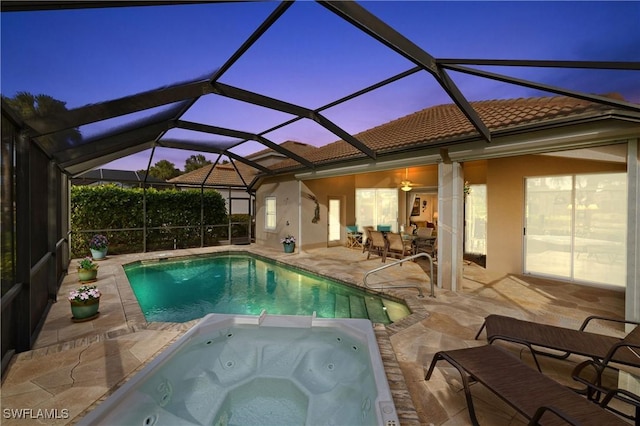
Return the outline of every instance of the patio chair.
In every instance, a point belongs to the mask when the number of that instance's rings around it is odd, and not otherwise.
[[[433,232],[434,229],[432,228],[420,227],[422,228],[417,228],[416,233],[416,237],[418,238],[427,239],[432,236]]]
[[[433,228],[418,228],[416,232],[416,237],[414,241],[416,253],[424,252],[430,255],[434,259],[436,258],[437,250],[437,238],[432,235],[433,231]]]
[[[363,246],[363,236],[362,232],[359,232],[357,225],[352,226],[346,226],[347,236],[347,248],[359,248]]]
[[[368,252],[367,259],[369,259],[372,252],[382,257],[382,262],[384,263],[386,259],[387,249],[387,241],[383,233],[379,231],[371,230],[369,234],[371,238],[368,248]]]
[[[484,323],[474,338],[478,339],[482,330],[486,328],[487,339],[490,344],[497,340],[501,340],[526,346],[532,354],[538,369],[542,371],[536,355],[543,355],[565,360],[571,354],[585,356],[600,361],[606,358],[611,348],[622,342],[635,345],[640,344],[640,331],[639,322],[599,316],[588,316],[578,330],[522,320],[506,316],[492,314],[486,317]],[[637,326],[623,338],[584,331],[592,320],[599,320],[611,322],[636,325]],[[627,347],[617,351],[614,355],[613,361],[623,364],[634,365],[639,363],[640,353]]]
[[[371,240],[371,237],[370,232],[374,230],[374,226],[364,226],[363,229],[364,233],[363,252],[367,251]]]
[[[408,255],[411,255],[413,252],[413,248],[411,239],[407,239],[403,238],[401,234],[391,232],[386,234],[387,242],[388,240],[387,251],[387,255],[392,254],[397,256],[401,259]]]
[[[498,396],[529,420],[529,425],[542,424],[602,425],[628,425],[628,423],[614,414],[595,404],[566,387],[530,367],[511,354],[496,346],[488,345],[449,351],[436,352],[424,380],[429,380],[438,361],[446,360],[459,371],[464,389],[470,419],[473,425],[478,425],[470,389],[470,382],[477,381]]]

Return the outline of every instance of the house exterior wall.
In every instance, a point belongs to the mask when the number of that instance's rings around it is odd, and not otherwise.
[[[266,180],[258,189],[256,193],[256,216],[255,239],[257,244],[273,247],[282,247],[281,239],[290,234],[294,236],[298,242],[300,240],[299,229],[299,213],[300,193],[298,183],[291,175],[284,175]],[[267,196],[272,196],[276,197],[276,229],[272,231],[265,230],[265,200]],[[296,249],[299,249],[299,244],[296,244]]]
[[[401,183],[405,178],[405,169],[399,170],[382,171],[363,174],[305,180],[298,183],[292,175],[266,178],[257,190],[256,233],[256,243],[276,247],[280,245],[280,239],[288,234],[294,235],[298,242],[297,249],[310,249],[328,247],[328,201],[330,197],[340,198],[342,207],[341,224],[341,243],[346,244],[346,226],[356,224],[355,195],[355,188],[398,188],[399,194],[399,202],[398,219],[399,225],[406,224],[408,194],[399,190]],[[411,167],[408,179],[425,187],[437,187],[437,165],[430,165],[421,167]],[[277,200],[277,228],[275,232],[265,231],[265,200],[266,196],[275,196]],[[320,217],[317,223],[313,223],[316,205],[311,195],[318,201]],[[301,209],[298,216],[298,205]]]
[[[519,156],[486,160],[487,207],[487,250],[486,267],[491,270],[507,273],[523,273],[523,254],[524,202],[524,178],[537,176],[582,173],[613,172],[626,172],[626,164],[586,160],[571,159],[540,155]],[[467,171],[465,167],[465,179],[467,179]],[[475,174],[480,172],[475,170]]]
[[[307,249],[327,247],[328,241],[328,201],[331,196],[340,199],[341,203],[341,241],[343,244],[346,239],[346,231],[345,226],[355,223],[355,175],[345,176],[303,181],[302,183],[303,199],[302,219],[303,231],[303,247]],[[305,194],[310,194],[316,197],[318,201],[320,209],[320,217],[317,223],[311,222],[314,216],[315,202],[309,199]]]
[[[328,218],[328,197],[336,197],[341,200],[344,222],[342,227],[356,223],[355,188],[398,188],[405,175],[405,169],[362,174],[298,181],[291,175],[265,179],[257,192],[256,231],[256,243],[274,247],[281,247],[280,239],[289,234],[294,235],[298,241],[297,249],[327,248]],[[561,174],[611,172],[626,172],[626,164],[564,158],[540,155],[526,155],[493,159],[464,162],[464,179],[472,184],[487,183],[487,250],[486,267],[491,270],[507,273],[522,273],[523,264],[524,188],[525,177]],[[409,179],[426,187],[437,186],[437,164],[411,168]],[[277,200],[277,231],[265,231],[265,196],[274,195]],[[407,201],[412,192],[399,191],[399,225],[403,224],[407,214]],[[315,212],[315,202],[308,195],[315,197],[318,201],[320,217],[316,224],[312,222]],[[342,241],[346,241],[346,232],[342,229]]]

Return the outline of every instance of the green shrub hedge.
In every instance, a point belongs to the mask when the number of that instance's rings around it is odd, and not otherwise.
[[[122,188],[111,184],[95,186],[71,186],[71,249],[73,258],[89,254],[88,241],[96,232],[106,235],[109,240],[109,253],[116,254],[143,252],[143,229],[145,222],[143,211],[143,190],[139,188]],[[224,233],[228,234],[226,226],[228,222],[225,201],[217,191],[207,190],[202,195],[200,190],[158,190],[151,188],[146,191],[147,251],[195,247],[201,246],[201,195],[204,204],[205,245],[214,245],[220,238],[212,238],[208,229],[224,229]]]

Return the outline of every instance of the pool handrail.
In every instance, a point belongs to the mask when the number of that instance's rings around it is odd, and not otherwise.
[[[429,271],[430,285],[430,297],[435,298],[435,291],[433,277],[433,258],[428,253],[422,252],[398,260],[388,264],[383,265],[366,272],[363,278],[364,286],[371,289],[378,290],[383,290],[385,286],[377,287],[372,287],[366,282],[369,275],[392,266],[398,265],[407,261],[413,260],[419,257],[428,257],[430,267]],[[386,288],[417,288],[419,292],[418,297],[424,297],[421,286],[415,285],[391,285]]]

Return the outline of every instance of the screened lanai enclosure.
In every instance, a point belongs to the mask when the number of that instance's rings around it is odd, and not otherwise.
[[[358,137],[358,132],[402,115],[397,108],[408,103],[413,110],[438,103],[453,103],[472,128],[464,138],[491,144],[493,135],[470,102],[499,94],[474,91],[479,83],[490,82],[500,89],[513,87],[512,98],[533,93],[569,96],[635,114],[640,113],[640,105],[620,97],[604,96],[618,76],[638,75],[640,64],[632,60],[604,61],[596,54],[587,60],[557,60],[553,58],[505,59],[496,42],[478,60],[466,55],[447,58],[436,40],[447,38],[424,27],[400,29],[398,10],[405,10],[407,18],[420,1],[399,5],[383,2],[236,2],[94,1],[51,1],[2,1],[2,21],[15,19],[14,27],[29,32],[29,25],[48,26],[52,38],[64,28],[78,26],[73,39],[81,43],[82,31],[93,31],[83,20],[102,15],[111,26],[102,38],[115,38],[122,55],[119,63],[95,62],[95,68],[109,68],[119,80],[137,82],[108,91],[109,79],[92,74],[72,76],[73,63],[47,94],[62,101],[62,106],[45,97],[29,101],[34,110],[20,108],[13,93],[5,93],[4,70],[2,111],[2,371],[14,353],[30,350],[70,263],[70,241],[87,236],[70,233],[70,182],[96,169],[137,155],[146,173],[155,161],[176,152],[213,154],[215,161],[190,188],[203,192],[213,189],[228,193],[229,206],[234,198],[249,217],[239,237],[251,240],[256,188],[264,178],[297,172],[312,173],[330,167],[357,162],[373,162],[427,148],[445,152],[452,140],[429,140],[410,146],[388,144],[382,147]],[[153,23],[155,13],[166,14],[177,21],[187,8],[195,8],[202,20],[191,22],[184,34],[193,32],[190,42],[180,31],[166,30],[160,38],[134,38],[120,18],[129,12],[144,29]],[[284,147],[282,142],[294,138],[304,141],[315,134],[322,143],[345,141],[348,148],[318,162],[312,154]],[[227,233],[214,242],[234,242],[233,210],[224,224],[205,222],[206,202],[199,205],[198,236],[190,246],[208,246],[207,229],[213,226],[227,227]],[[147,236],[154,232],[172,232],[181,226],[141,221],[139,250],[149,250]],[[3,38],[4,63],[35,54],[29,51],[8,50],[21,34]],[[234,183],[209,182],[217,166],[225,163],[235,172]],[[101,57],[102,45],[82,45],[74,50],[85,63]],[[180,59],[158,62],[146,54],[144,42],[162,45],[167,58],[174,54]],[[269,165],[249,155],[262,150],[274,152],[288,162]],[[576,83],[583,72],[602,84],[598,94]],[[265,70],[276,65],[285,78],[269,87]],[[143,55],[150,68],[129,69],[129,59]],[[57,39],[45,48],[65,56],[68,46]],[[111,232],[112,239],[128,229],[84,229],[82,233]],[[225,17],[238,16],[241,28],[225,26]],[[198,46],[192,58],[180,56],[190,43]],[[80,89],[86,94],[96,90],[96,98],[74,97]],[[424,93],[420,104],[406,99],[414,93]],[[47,81],[58,78],[41,72],[34,80]],[[51,22],[28,20],[43,17],[42,13],[53,13]],[[381,119],[372,117],[371,105],[384,112]],[[303,52],[312,52],[308,64],[298,58]],[[153,183],[143,178],[139,183],[145,192]],[[83,78],[91,82],[83,89],[75,88]],[[421,33],[438,36],[427,44]],[[33,66],[47,69],[47,58]],[[276,56],[269,53],[273,46],[282,47]],[[176,236],[166,240],[178,247]],[[232,196],[231,191],[244,193],[246,197]],[[434,3],[434,14],[442,6]],[[482,32],[491,33],[490,24]]]

